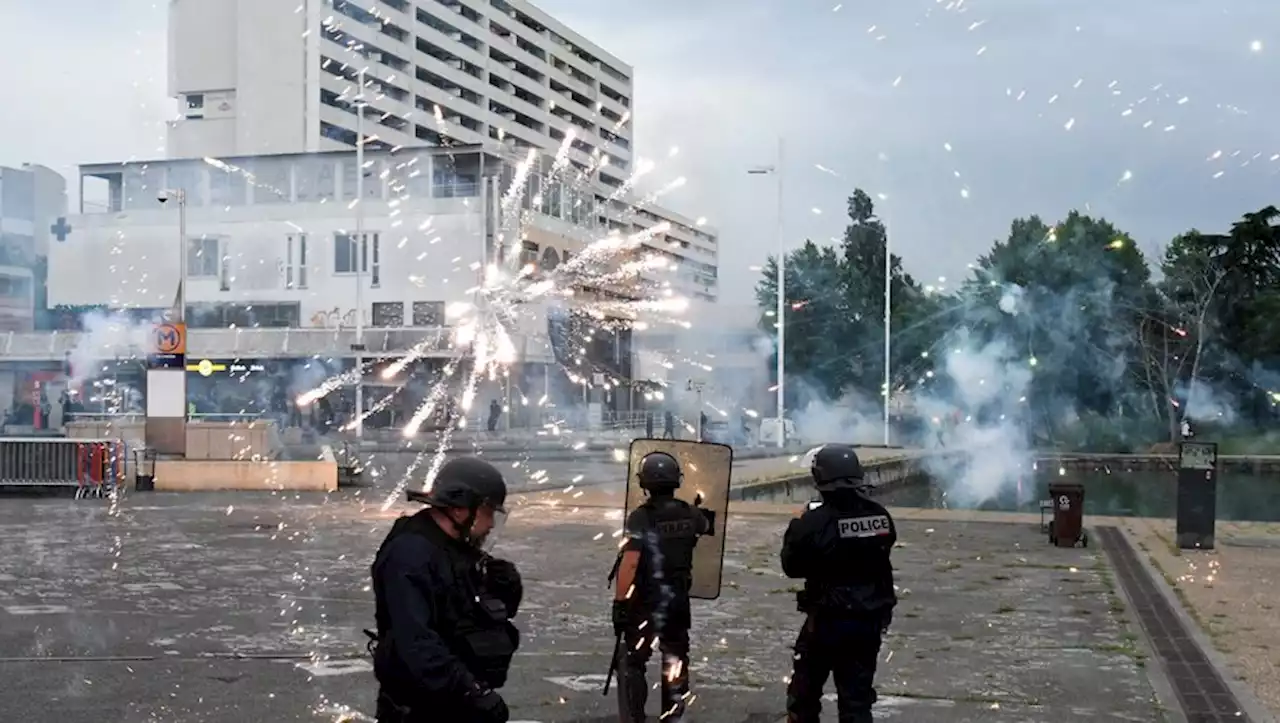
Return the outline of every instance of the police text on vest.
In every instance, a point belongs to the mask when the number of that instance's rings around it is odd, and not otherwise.
[[[885,515],[875,515],[866,517],[838,519],[839,533],[840,538],[858,538],[879,536],[890,534],[892,526],[889,517]]]

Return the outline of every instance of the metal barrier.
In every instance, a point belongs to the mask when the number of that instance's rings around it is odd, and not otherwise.
[[[126,454],[124,442],[114,439],[65,439],[0,438],[0,486],[35,487],[75,487],[77,498],[90,495],[100,496],[103,492],[115,489],[124,478]]]

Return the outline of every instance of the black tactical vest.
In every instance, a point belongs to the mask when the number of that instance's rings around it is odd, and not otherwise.
[[[661,570],[663,578],[680,589],[687,591],[691,583],[694,550],[699,538],[700,513],[689,504],[674,497],[658,497],[650,499],[636,510],[645,511],[648,527],[655,536],[661,559]],[[651,564],[652,556],[641,554]]]
[[[519,632],[507,618],[505,604],[486,590],[478,564],[481,557],[479,552],[472,554],[446,535],[424,511],[397,520],[379,549],[373,569],[378,643],[375,653],[375,673],[382,684],[395,689],[402,689],[404,698],[413,697],[416,686],[413,681],[404,680],[402,666],[393,655],[390,632],[380,577],[380,568],[383,552],[393,539],[403,534],[418,534],[439,550],[439,560],[448,560],[447,568],[439,571],[444,589],[429,591],[435,597],[438,619],[434,628],[449,649],[479,681],[491,688],[499,688],[505,684],[511,662],[519,643]]]

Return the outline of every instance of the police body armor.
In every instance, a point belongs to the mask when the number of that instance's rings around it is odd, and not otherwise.
[[[686,502],[673,497],[658,497],[650,500],[639,508],[645,511],[651,529],[656,537],[657,556],[647,547],[641,554],[641,569],[637,579],[647,583],[651,580],[660,580],[670,587],[671,593],[678,597],[686,597],[691,583],[693,552],[699,538],[697,516],[701,514]],[[658,601],[652,597],[657,585],[646,585],[644,599],[648,605]]]
[[[862,499],[856,509],[838,511],[833,505],[821,505],[830,518],[824,531],[816,568],[824,572],[806,579],[803,590],[797,594],[798,610],[808,613],[823,609],[858,614],[888,614],[896,604],[896,595],[893,585],[893,572],[888,551],[881,542],[881,535],[894,531],[892,519],[884,508],[872,500]],[[805,514],[823,514],[816,507]]]
[[[495,690],[505,685],[510,665],[519,644],[519,632],[508,619],[506,605],[486,590],[478,566],[484,555],[477,550],[475,560],[468,560],[453,550],[446,553],[453,566],[451,578],[465,589],[442,591],[445,603],[438,608],[441,618],[436,629],[448,648],[484,686]],[[433,702],[420,699],[421,682],[403,677],[404,666],[396,660],[380,587],[375,574],[375,589],[377,633],[365,632],[372,639],[369,648],[374,660],[375,676],[397,706],[417,713],[419,708],[428,707]],[[431,531],[434,523],[422,513],[398,519],[379,549],[376,559],[381,560],[383,551],[400,534],[419,534],[435,545],[439,545],[444,534]]]

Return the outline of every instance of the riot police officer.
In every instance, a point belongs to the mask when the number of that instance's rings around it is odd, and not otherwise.
[[[519,641],[518,631],[509,621],[517,614],[523,591],[520,576],[512,563],[489,556],[481,548],[505,518],[506,485],[499,470],[480,459],[464,457],[450,460],[440,469],[432,488],[428,493],[410,493],[410,499],[429,505],[414,515],[399,518],[377,553],[372,569],[377,627],[373,648],[375,673],[380,685],[377,712],[378,723],[424,723],[428,721],[457,721],[461,723],[506,723],[509,715],[507,705],[496,690],[502,687]]]
[[[840,723],[869,723],[876,698],[873,682],[883,634],[888,629],[896,601],[890,554],[896,540],[896,527],[886,508],[867,496],[863,469],[853,447],[841,444],[828,444],[811,452],[811,473],[822,502],[810,504],[800,517],[791,521],[786,531],[781,555],[782,569],[789,577],[805,579],[804,590],[797,595],[799,610],[808,616],[795,644],[793,674],[787,690],[788,723],[817,723],[820,714],[822,690],[829,675],[834,676]]]
[[[644,723],[648,686],[645,675],[655,636],[663,658],[661,690],[663,721],[680,722],[688,695],[689,633],[691,618],[689,591],[692,579],[693,552],[700,536],[712,533],[712,520],[703,510],[673,496],[683,478],[677,459],[664,452],[651,452],[640,461],[638,483],[650,495],[626,520],[627,539],[615,567],[616,583],[612,614],[614,632],[618,639],[618,695],[620,719],[625,723]]]

